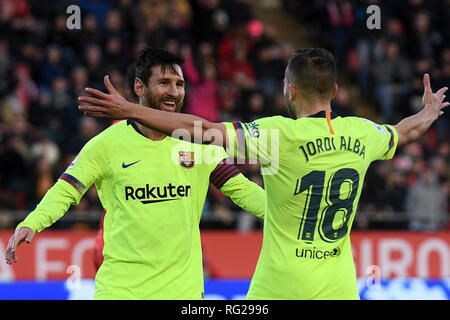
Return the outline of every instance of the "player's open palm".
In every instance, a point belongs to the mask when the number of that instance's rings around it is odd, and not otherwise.
[[[25,227],[20,227],[11,237],[8,243],[8,245],[5,254],[6,262],[9,264],[16,263],[17,261],[16,251],[17,247],[25,241],[26,243],[30,243],[31,242],[33,238],[35,233],[31,228]]]
[[[85,112],[85,115],[100,118],[106,118],[120,120],[127,118],[126,112],[127,110],[127,101],[113,86],[110,81],[108,76],[105,75],[104,82],[109,94],[93,88],[86,88],[86,92],[90,93],[94,97],[82,96],[78,98],[80,104],[79,109]],[[89,105],[82,104],[84,103]]]
[[[434,94],[432,91],[429,74],[425,74],[423,78],[424,89],[424,93],[422,99],[422,104],[424,108],[430,111],[436,118],[443,113],[442,109],[448,106],[450,104],[448,102],[442,103],[446,96],[443,94],[448,90],[447,86],[440,89]]]

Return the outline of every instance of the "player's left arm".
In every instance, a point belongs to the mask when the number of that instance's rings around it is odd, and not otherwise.
[[[233,202],[244,210],[260,218],[264,219],[266,207],[266,198],[264,189],[255,183],[249,180],[241,173],[237,167],[223,159],[217,166],[210,175],[210,180],[216,188],[217,188],[225,195],[229,197]]]
[[[93,97],[82,96],[78,98],[80,104],[79,109],[85,112],[85,115],[98,118],[106,118],[119,120],[124,119],[132,119],[151,129],[156,130],[168,135],[176,134],[176,129],[184,129],[183,133],[187,131],[192,142],[206,144],[214,144],[222,147],[226,147],[226,128],[224,124],[220,123],[214,123],[193,115],[177,113],[172,113],[142,106],[142,105],[129,102],[112,86],[108,76],[105,76],[104,82],[109,94],[100,91],[92,88],[85,88]]]

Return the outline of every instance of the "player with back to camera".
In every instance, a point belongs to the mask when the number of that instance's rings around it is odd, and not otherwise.
[[[204,293],[202,257],[199,223],[210,181],[241,208],[260,217],[265,215],[265,193],[263,189],[243,176],[235,166],[226,161],[227,155],[222,147],[193,144],[172,138],[129,119],[114,124],[89,141],[56,183],[46,194],[36,208],[17,227],[7,246],[6,259],[9,264],[17,262],[16,247],[24,241],[30,242],[35,234],[48,227],[62,216],[72,204],[78,204],[81,198],[91,185],[95,184],[103,207],[106,211],[103,224],[104,232],[103,261],[95,277],[95,299],[202,299]],[[136,75],[134,89],[142,106],[155,108],[167,113],[180,112],[185,94],[182,69],[183,59],[177,55],[162,49],[146,48],[141,52],[136,65]]]
[[[225,145],[230,156],[258,159],[263,170],[263,177],[267,200],[262,249],[247,295],[247,299],[359,299],[356,281],[356,272],[351,251],[350,232],[363,185],[364,176],[372,161],[391,159],[397,148],[422,136],[450,103],[443,102],[447,86],[433,93],[431,88],[429,74],[424,75],[423,109],[414,115],[405,118],[395,125],[380,125],[366,119],[357,117],[341,117],[331,110],[330,102],[338,91],[335,60],[331,53],[322,48],[300,49],[292,54],[285,71],[284,86],[284,97],[292,118],[277,116],[262,118],[250,123],[213,123],[192,115],[166,113],[127,102],[112,86],[108,85],[109,94],[87,88],[96,98],[81,98],[79,109],[89,116],[118,119],[131,118],[147,127],[169,134],[180,127],[192,133],[199,130],[202,143],[213,143]],[[228,139],[217,139],[211,135],[204,135],[211,129],[219,132]]]

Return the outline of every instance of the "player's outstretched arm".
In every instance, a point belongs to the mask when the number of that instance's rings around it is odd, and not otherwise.
[[[85,115],[98,118],[106,118],[118,120],[127,119],[132,119],[151,129],[170,135],[178,129],[186,130],[189,134],[192,142],[207,144],[215,144],[226,148],[226,128],[224,124],[220,123],[213,123],[199,117],[187,114],[173,113],[145,107],[139,104],[135,104],[127,101],[113,86],[110,81],[108,76],[105,76],[104,80],[108,93],[104,93],[96,89],[86,87],[86,91],[93,97],[83,96],[79,97],[79,109],[85,112]],[[217,135],[221,135],[221,139],[217,139]]]
[[[30,243],[37,232],[38,233],[48,227],[61,218],[72,204],[77,204],[78,193],[75,189],[72,191],[73,186],[67,185],[60,178],[47,192],[35,209],[16,227],[16,230],[9,240],[5,254],[6,262],[9,264],[16,263],[17,261],[16,251],[18,246],[24,242]]]
[[[9,240],[5,254],[6,262],[11,265],[12,263],[16,263],[17,261],[16,251],[17,247],[21,245],[23,242],[30,243],[32,240],[35,234],[34,230],[28,227],[20,227],[11,237]]]
[[[443,114],[442,109],[448,106],[449,102],[443,102],[445,98],[444,94],[448,88],[444,87],[440,89],[435,93],[432,92],[429,74],[425,74],[423,78],[424,90],[424,94],[422,100],[423,109],[417,113],[400,121],[397,125],[394,126],[398,134],[398,146],[405,145],[415,140],[424,134],[438,117]]]
[[[228,180],[220,189],[223,194],[227,196],[238,206],[244,210],[262,219],[264,219],[266,208],[266,198],[264,189],[254,182],[249,180],[241,172],[238,175]]]

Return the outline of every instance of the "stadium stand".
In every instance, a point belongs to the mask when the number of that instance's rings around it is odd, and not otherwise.
[[[195,114],[213,121],[247,121],[275,114],[287,115],[281,88],[284,67],[291,53],[299,43],[298,39],[287,40],[278,37],[284,26],[262,19],[256,14],[265,3],[275,3],[276,13],[296,20],[300,42],[331,49],[337,57],[341,76],[347,80],[334,102],[333,109],[342,115],[356,115],[367,103],[382,122],[394,123],[403,116],[416,112],[420,106],[422,73],[429,72],[433,75],[433,89],[449,84],[450,72],[450,52],[448,36],[450,1],[403,0],[394,2],[333,0],[329,1],[169,0],[134,1],[130,0],[29,1],[23,0],[0,0],[0,228],[11,228],[30,211],[69,164],[86,142],[111,123],[85,117],[77,110],[77,98],[87,85],[104,90],[102,79],[106,73],[121,93],[130,97],[127,72],[142,45],[163,47],[181,53],[186,59],[184,70],[188,84],[184,112]],[[359,229],[397,229],[436,230],[449,229],[450,195],[450,166],[449,115],[449,110],[420,141],[399,150],[394,160],[375,164],[369,171],[355,224]],[[263,224],[249,215],[240,215],[237,207],[211,185],[204,210],[202,224],[203,228],[221,228],[245,230],[260,229]],[[90,188],[78,207],[72,208],[70,217],[57,222],[53,228],[96,229],[103,212],[94,188]],[[365,27],[365,8],[370,4],[380,5],[382,12],[382,30],[370,30]],[[66,25],[67,6],[77,4],[81,10],[81,30],[69,30]],[[262,184],[258,165],[244,164],[239,167],[248,178]],[[356,90],[364,101],[352,100],[352,93]],[[290,35],[296,35],[289,24]]]

